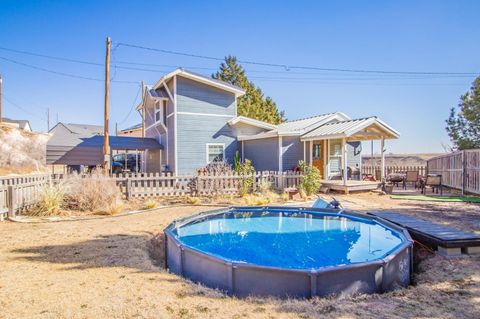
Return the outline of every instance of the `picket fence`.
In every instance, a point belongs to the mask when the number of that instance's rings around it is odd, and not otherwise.
[[[296,187],[300,183],[302,174],[298,172],[285,172],[263,171],[248,175],[239,175],[235,173],[223,173],[219,175],[175,175],[171,173],[128,173],[109,176],[116,182],[125,198],[139,198],[169,196],[207,196],[238,193],[241,180],[250,179],[254,190],[264,187],[269,187],[280,189]],[[64,174],[41,174],[37,175],[30,175],[0,178],[0,219],[2,220],[7,216],[13,217],[17,214],[20,214],[33,205],[38,201],[41,188],[50,182],[56,182],[69,176]]]
[[[442,184],[449,187],[461,190],[464,193],[480,194],[480,149],[474,149],[470,150],[467,150],[455,152],[437,157],[427,160],[428,174],[440,174],[442,177]]]
[[[20,213],[29,208],[37,202],[39,193],[42,187],[48,182],[50,178],[49,174],[39,174],[37,175],[28,175],[9,177],[0,177],[0,220],[3,220],[7,216],[15,216],[16,214]]]

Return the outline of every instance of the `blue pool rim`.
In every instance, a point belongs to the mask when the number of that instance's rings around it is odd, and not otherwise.
[[[278,206],[236,206],[202,212],[175,220],[164,229],[165,239],[165,266],[171,272],[209,287],[222,290],[231,295],[242,297],[251,295],[262,296],[291,297],[305,298],[335,294],[349,295],[357,293],[377,293],[389,291],[409,285],[413,269],[413,242],[407,230],[379,217],[347,210],[341,210],[322,208]],[[342,217],[368,223],[376,223],[390,230],[397,236],[401,238],[402,242],[382,257],[370,261],[308,269],[295,269],[260,265],[243,262],[235,262],[217,255],[210,254],[182,243],[175,235],[174,229],[211,216],[240,212],[263,212],[261,211],[310,214],[317,216],[327,216]],[[308,286],[305,276],[309,278]],[[408,269],[404,269],[407,262]]]

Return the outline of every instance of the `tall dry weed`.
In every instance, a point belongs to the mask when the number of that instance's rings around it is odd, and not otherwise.
[[[121,192],[113,179],[104,176],[100,170],[94,170],[91,174],[84,177],[76,174],[69,176],[67,180],[68,186],[68,192],[66,195],[66,205],[71,209],[82,211],[88,211],[98,213],[115,214],[120,212],[122,205]]]

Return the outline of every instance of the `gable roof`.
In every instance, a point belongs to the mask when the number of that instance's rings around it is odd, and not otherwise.
[[[228,124],[233,126],[237,124],[238,123],[242,123],[253,126],[269,130],[272,130],[277,128],[277,126],[273,124],[251,118],[243,116],[238,116],[228,121]]]
[[[236,98],[245,94],[245,90],[235,85],[222,81],[200,74],[180,68],[177,69],[161,77],[157,83],[153,87],[154,90],[158,89],[161,85],[173,77],[178,75],[199,82],[216,87],[218,88],[235,94]]]
[[[300,136],[314,129],[331,121],[338,121],[351,120],[348,116],[341,112],[334,112],[332,113],[328,113],[302,119],[294,120],[279,124],[275,129],[269,131],[248,136],[239,136],[238,139],[241,140],[250,140],[266,138],[278,136]]]
[[[359,140],[363,139],[368,140],[384,138],[397,138],[400,136],[399,132],[394,129],[379,119],[375,116],[371,117],[356,119],[325,124],[307,133],[302,136],[301,141],[317,139],[326,139],[337,138],[354,137]]]
[[[104,133],[103,130],[104,132],[103,126],[97,125],[83,124],[69,123],[65,123],[59,122],[49,131],[51,131],[58,125],[62,125],[64,126],[72,133],[78,134],[83,136],[100,135]]]
[[[14,124],[18,124],[19,128],[23,130],[25,129],[27,125],[31,130],[31,126],[28,120],[15,120],[10,118],[4,117],[2,117],[2,122],[10,123]]]

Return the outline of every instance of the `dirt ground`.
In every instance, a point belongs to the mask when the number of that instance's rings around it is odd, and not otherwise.
[[[30,223],[0,222],[0,318],[480,318],[480,257],[465,257],[454,259],[428,256],[420,263],[412,287],[385,294],[377,295],[361,295],[345,298],[315,298],[311,300],[282,300],[259,298],[240,299],[228,297],[219,292],[188,282],[177,276],[170,274],[153,263],[148,254],[147,242],[175,218],[208,209],[204,207],[187,206],[184,207],[160,209],[139,214],[116,217],[100,217],[92,219],[75,221]],[[344,207],[362,211],[393,208],[397,211],[420,216],[467,230],[480,231],[480,205],[460,203],[440,203],[393,200],[376,194],[361,194],[337,197]]]

